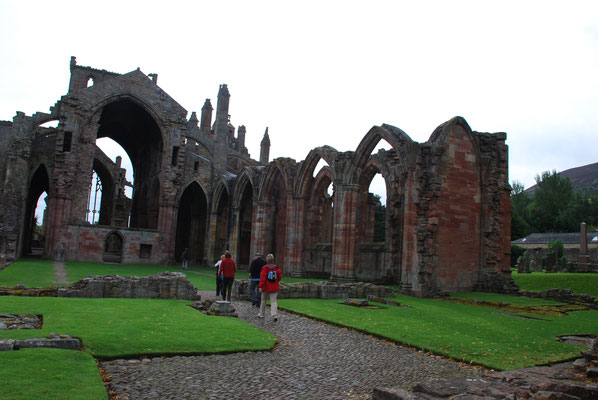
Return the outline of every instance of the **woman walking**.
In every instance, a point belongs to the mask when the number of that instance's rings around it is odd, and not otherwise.
[[[223,297],[223,300],[231,301],[231,295],[232,287],[234,282],[236,267],[234,260],[232,258],[231,253],[227,250],[221,263],[220,267],[222,278],[223,276],[221,293]]]
[[[279,284],[282,274],[280,268],[274,264],[274,257],[271,253],[266,256],[266,264],[262,269],[260,277],[259,290],[261,293],[261,300],[260,311],[258,315],[259,318],[264,318],[266,307],[267,298],[270,297],[271,309],[271,315],[276,323],[278,319],[277,312],[277,296],[279,289]]]

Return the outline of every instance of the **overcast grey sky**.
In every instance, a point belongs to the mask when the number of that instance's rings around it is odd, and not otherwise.
[[[144,73],[159,73],[158,84],[188,111],[199,111],[206,97],[215,105],[219,83],[228,83],[231,96],[231,122],[237,126],[246,124],[249,153],[259,159],[259,144],[267,125],[272,143],[271,158],[286,156],[301,161],[312,148],[327,144],[341,151],[354,150],[371,126],[386,123],[397,126],[418,142],[425,142],[437,126],[458,114],[466,119],[473,130],[490,132],[507,131],[510,150],[510,181],[520,180],[527,188],[534,183],[534,176],[546,170],[562,170],[598,161],[598,1],[296,1],[54,1],[22,1],[0,0],[0,40],[2,55],[0,66],[0,120],[11,120],[17,110],[30,115],[38,110],[46,112],[68,89],[70,56],[76,56],[78,64],[125,74],[139,66]]]

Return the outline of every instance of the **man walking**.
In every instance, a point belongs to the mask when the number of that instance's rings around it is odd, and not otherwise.
[[[263,266],[266,265],[266,261],[262,257],[260,253],[258,252],[255,259],[251,262],[250,267],[250,285],[249,289],[252,301],[252,305],[259,308],[261,303],[261,295],[259,292],[259,286],[261,271]]]

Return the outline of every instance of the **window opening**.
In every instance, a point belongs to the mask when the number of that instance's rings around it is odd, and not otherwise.
[[[178,146],[173,146],[172,155],[171,165],[174,166],[178,165],[177,164],[177,160],[178,156],[179,148]]]
[[[62,151],[65,152],[69,152],[71,151],[72,133],[73,132],[65,131],[64,134],[63,144],[63,148]]]
[[[101,180],[95,170],[94,170],[92,174],[92,178],[90,184],[87,205],[87,211],[86,220],[92,225],[97,223],[99,219],[102,193],[102,185]]]

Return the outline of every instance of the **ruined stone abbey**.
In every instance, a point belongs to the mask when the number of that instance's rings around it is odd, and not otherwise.
[[[340,281],[372,281],[398,284],[404,292],[422,295],[475,289],[501,291],[510,286],[510,209],[506,134],[474,132],[461,116],[441,124],[425,143],[414,142],[404,131],[387,124],[370,128],[355,151],[340,151],[328,145],[312,149],[303,161],[286,158],[269,159],[270,139],[267,130],[262,140],[259,160],[251,159],[245,146],[246,128],[232,126],[228,113],[230,96],[226,84],[219,87],[215,115],[210,100],[206,100],[199,116],[188,112],[157,85],[157,75],[135,70],[124,75],[79,65],[71,57],[69,90],[47,113],[39,112],[30,117],[18,111],[12,121],[0,121],[0,262],[4,264],[31,253],[37,245],[43,257],[85,261],[135,263],[174,263],[187,246],[192,252],[192,264],[213,264],[224,250],[229,248],[240,267],[247,266],[256,251],[273,254],[286,275],[327,276]],[[387,191],[385,240],[374,242],[374,197],[367,190],[375,174],[383,176]],[[112,161],[96,144],[97,139],[106,137],[116,141],[128,154],[134,168],[131,199],[125,194],[128,184],[120,158]],[[35,208],[42,193],[47,193],[42,234],[36,225]],[[392,148],[373,152],[382,139]],[[320,159],[328,165],[316,172]],[[43,127],[50,121],[57,121],[56,127]],[[98,184],[91,185],[92,175],[98,177]],[[90,224],[90,211],[95,217]]]

